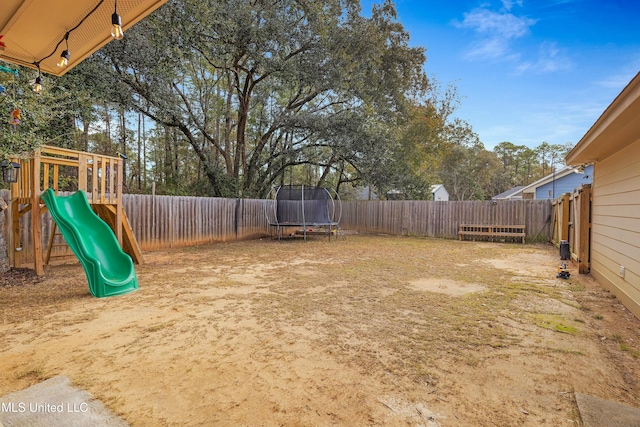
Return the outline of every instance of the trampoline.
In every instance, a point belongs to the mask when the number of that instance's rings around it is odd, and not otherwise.
[[[283,236],[286,228],[298,228],[294,234],[303,235],[305,242],[308,235],[325,234],[330,240],[332,235],[345,237],[339,226],[342,213],[342,208],[340,198],[336,192],[323,187],[296,185],[288,185],[273,188],[269,194],[265,206],[265,214],[272,231],[275,229],[279,241]]]

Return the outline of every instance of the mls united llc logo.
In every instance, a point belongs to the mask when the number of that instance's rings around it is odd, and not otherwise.
[[[0,403],[0,412],[7,413],[23,413],[27,412],[32,413],[86,413],[89,409],[88,404],[83,402],[81,403],[71,402],[55,404],[45,403],[38,403],[12,402],[4,403]]]

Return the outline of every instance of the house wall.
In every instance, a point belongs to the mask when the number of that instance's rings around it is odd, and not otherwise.
[[[449,201],[449,194],[445,188],[443,187],[439,187],[433,194],[433,200],[436,201]]]
[[[585,174],[572,173],[556,180],[555,181],[555,186],[553,182],[542,185],[536,189],[536,194],[535,198],[539,200],[555,199],[566,193],[572,193],[577,188],[584,184],[588,184],[592,183],[594,166],[590,165],[585,168]],[[549,196],[551,191],[553,196]]]
[[[593,188],[591,248],[591,274],[604,286],[612,292],[632,312],[640,318],[640,138],[633,143],[596,164]],[[620,266],[624,266],[624,276],[620,272]]]

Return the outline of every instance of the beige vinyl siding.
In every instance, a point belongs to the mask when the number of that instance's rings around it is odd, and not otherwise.
[[[640,317],[640,139],[596,164],[593,191],[591,269],[592,275],[614,293],[636,316]],[[625,267],[624,278],[620,274],[620,265]]]

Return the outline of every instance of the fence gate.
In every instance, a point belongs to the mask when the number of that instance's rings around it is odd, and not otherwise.
[[[566,193],[562,196],[553,202],[553,240],[556,246],[560,246],[560,241],[568,241],[571,254],[571,259],[578,264],[579,272],[581,274],[589,273],[590,269],[591,218],[591,202],[592,196],[590,184],[584,184],[572,193]]]

